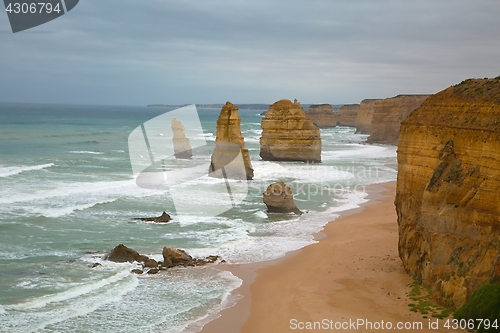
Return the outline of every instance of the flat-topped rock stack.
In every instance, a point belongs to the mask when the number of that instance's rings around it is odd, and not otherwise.
[[[337,123],[338,126],[345,126],[356,127],[357,123],[357,116],[360,105],[358,104],[347,104],[349,105],[344,105],[340,108],[339,113],[340,111]]]
[[[321,162],[321,142],[320,131],[306,115],[299,103],[284,99],[272,104],[269,108],[261,122],[262,134],[260,141],[260,155],[263,160],[284,161]]]
[[[307,117],[318,127],[320,128],[335,127],[337,124],[338,116],[334,112],[333,107],[329,104],[320,104],[318,105],[311,105],[308,109],[306,113]]]
[[[410,114],[419,107],[431,95],[398,95],[398,96],[377,101],[373,103],[373,113],[371,123],[371,133],[365,133],[370,135],[366,141],[373,143],[397,144],[399,136],[401,122]]]
[[[216,145],[211,158],[211,164],[209,170],[209,175],[216,178],[245,179],[249,180],[253,178],[254,173],[248,150],[244,148],[244,139],[241,133],[240,124],[241,126],[241,119],[238,113],[238,109],[235,105],[228,101],[222,108],[217,122],[216,135]]]
[[[359,109],[357,113],[356,124],[356,134],[371,134],[372,130],[372,122],[375,106],[380,99],[364,99],[360,104]]]

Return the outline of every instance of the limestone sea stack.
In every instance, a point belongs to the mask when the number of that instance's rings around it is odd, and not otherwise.
[[[249,180],[253,179],[254,173],[248,150],[244,148],[244,139],[242,135],[240,127],[241,123],[241,119],[238,113],[238,108],[229,101],[222,107],[217,123],[216,134],[216,145],[211,158],[211,164],[209,170],[209,175],[218,178],[228,178],[232,179]]]
[[[338,126],[345,126],[356,127],[357,116],[360,105],[358,104],[349,104],[347,105],[343,105],[340,109],[339,117],[337,123]]]
[[[371,133],[367,140],[369,143],[397,144],[399,138],[400,126],[401,123],[409,114],[422,105],[422,103],[431,95],[398,95],[398,96],[377,101],[373,103],[373,116],[371,126]]]
[[[372,130],[372,121],[376,102],[381,100],[375,99],[365,99],[360,103],[355,123],[356,125],[356,134],[371,134]]]
[[[317,105],[310,105],[306,113],[307,117],[318,127],[320,128],[335,127],[337,124],[337,116],[334,112],[333,107],[329,104],[321,104]]]
[[[474,291],[484,284],[493,284],[500,280],[500,76],[495,79],[470,79],[442,91],[430,97],[402,122],[398,147],[398,166],[397,189],[395,201],[399,227],[399,253],[405,268],[415,279],[431,288],[434,300],[454,310],[462,306]]]
[[[321,162],[321,144],[320,131],[306,115],[299,103],[284,99],[272,104],[269,108],[261,122],[262,134],[260,141],[260,155],[263,160],[284,161],[296,161]]]
[[[263,200],[267,207],[267,211],[270,213],[290,213],[292,212],[299,215],[303,213],[298,208],[294,203],[292,189],[283,182],[279,182],[269,185],[263,195]]]
[[[185,129],[181,121],[175,118],[171,119],[171,126],[173,133],[172,139],[174,147],[174,154],[177,159],[192,159],[192,147],[189,139],[185,135]]]

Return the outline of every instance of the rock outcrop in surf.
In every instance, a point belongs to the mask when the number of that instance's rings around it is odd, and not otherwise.
[[[174,117],[171,121],[171,126],[173,134],[172,140],[174,147],[174,154],[177,159],[192,159],[192,147],[189,139],[185,135],[185,128],[180,120]]]
[[[244,180],[249,180],[253,179],[254,173],[248,150],[244,148],[244,139],[242,135],[240,127],[241,123],[241,119],[238,113],[238,108],[229,101],[222,108],[217,122],[216,135],[216,146],[212,155],[209,170],[210,177],[235,179]]]
[[[299,215],[303,213],[297,208],[294,202],[293,195],[291,188],[283,182],[277,182],[268,186],[266,190],[263,194],[263,202],[266,204],[268,213],[294,213]]]

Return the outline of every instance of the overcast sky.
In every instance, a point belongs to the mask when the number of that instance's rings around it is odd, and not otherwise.
[[[406,93],[434,93],[470,77],[495,77],[500,75],[500,0],[494,0],[272,0],[80,0],[79,4],[69,13],[44,25],[15,34],[11,32],[6,13],[0,15],[0,101],[87,104],[145,105],[155,103],[173,104],[186,103],[221,103],[229,100],[236,103],[271,103],[282,98],[297,99],[304,103],[357,103],[366,98],[384,98]]]

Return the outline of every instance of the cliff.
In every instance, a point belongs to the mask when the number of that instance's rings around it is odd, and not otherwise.
[[[240,130],[241,119],[238,113],[238,108],[229,101],[222,108],[217,122],[216,135],[216,144],[211,159],[211,164],[209,170],[209,176],[220,178],[243,179],[252,179],[254,174],[248,150],[244,148],[244,140]],[[241,152],[241,158],[238,157]]]
[[[322,104],[318,105],[311,105],[308,109],[306,113],[307,117],[319,128],[334,127],[337,125],[337,116],[334,112],[333,107],[329,104]]]
[[[181,121],[175,118],[171,119],[171,126],[173,134],[172,140],[174,147],[174,154],[177,159],[192,159],[192,147],[189,139],[185,135],[185,129]]]
[[[337,125],[342,126],[347,126],[356,127],[357,116],[360,105],[358,104],[352,104],[348,105],[343,105],[340,109],[340,113],[338,118]]]
[[[472,292],[482,285],[500,282],[500,76],[495,79],[470,79],[440,92],[430,97],[402,123],[398,148],[398,166],[397,191],[395,201],[399,227],[399,254],[407,271],[419,281],[430,287],[435,300],[452,309],[457,309],[468,300]]]
[[[372,130],[372,120],[374,112],[374,108],[377,101],[380,101],[377,99],[365,99],[360,103],[355,123],[356,125],[356,134],[371,134]]]
[[[368,142],[372,143],[397,144],[399,138],[400,126],[401,122],[412,112],[420,106],[430,95],[398,95],[398,96],[381,100],[374,103],[373,106],[373,116],[371,126],[371,133],[367,140]]]
[[[300,161],[321,162],[321,144],[320,131],[306,115],[304,111],[298,102],[293,103],[289,100],[280,100],[270,106],[261,122],[262,134],[260,141],[260,155],[263,160]]]

